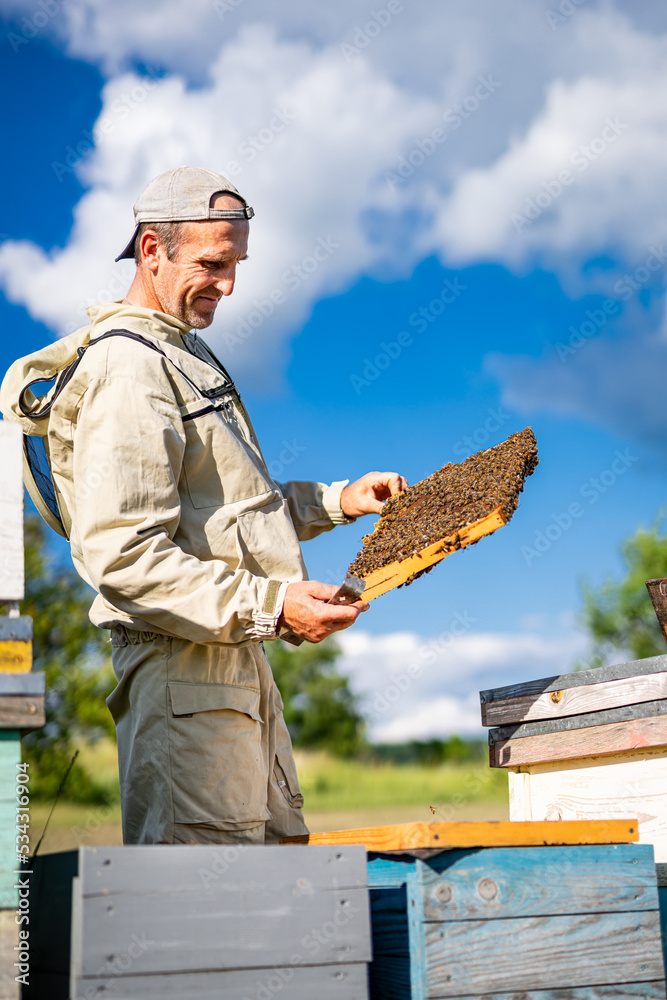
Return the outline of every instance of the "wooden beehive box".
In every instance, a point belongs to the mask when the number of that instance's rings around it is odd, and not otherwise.
[[[637,821],[629,821],[537,822],[418,823],[311,835],[300,840],[313,844],[363,844],[369,849],[368,882],[371,889],[373,961],[370,967],[371,1000],[608,1000],[626,998],[666,1000],[659,906],[652,847],[636,844]]]
[[[492,848],[444,851],[427,860],[373,856],[369,858],[374,960],[371,969],[371,999],[376,1000],[604,1000],[627,998],[665,999],[664,969],[660,935],[660,918],[652,849],[647,845]]]
[[[480,692],[483,722],[489,726],[490,766],[509,769],[510,818],[516,820],[600,819],[639,817],[639,841],[654,845],[656,863],[667,863],[667,655]]]
[[[37,859],[31,881],[31,985],[23,999],[108,998],[171,1000],[200,1000],[287,997],[298,1000],[368,1000],[367,965],[371,957],[369,901],[365,850],[361,847],[315,848],[311,852],[295,847],[234,845],[222,846],[155,846],[87,848]]]

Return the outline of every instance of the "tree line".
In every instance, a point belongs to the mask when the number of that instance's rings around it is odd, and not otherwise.
[[[26,596],[21,611],[33,618],[35,669],[46,671],[46,726],[24,736],[24,757],[31,765],[31,793],[38,798],[52,798],[78,747],[106,738],[115,739],[114,725],[104,701],[115,685],[107,631],[92,627],[87,614],[94,593],[77,575],[68,558],[48,545],[45,525],[36,514],[27,514],[25,528],[26,570]],[[413,741],[399,745],[369,745],[361,703],[337,665],[340,650],[332,639],[320,644],[294,647],[280,641],[267,644],[267,653],[284,702],[284,713],[295,747],[323,750],[338,756],[356,756],[399,764],[416,763],[426,766],[482,761],[485,754],[484,740],[466,741],[454,736],[446,740]],[[640,529],[621,546],[625,574],[619,579],[610,579],[596,588],[585,584],[580,618],[591,639],[591,656],[573,669],[597,667],[622,655],[634,659],[665,653],[665,643],[644,585],[646,580],[667,573],[667,538],[657,522],[651,529]],[[77,760],[66,783],[65,797],[78,802],[103,802],[108,794]]]

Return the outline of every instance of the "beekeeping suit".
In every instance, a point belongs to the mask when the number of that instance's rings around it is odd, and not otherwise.
[[[244,406],[229,376],[200,339],[175,317],[138,306],[107,302],[88,310],[90,325],[11,366],[0,393],[2,414],[45,442],[53,479],[55,515],[62,521],[78,572],[97,592],[89,617],[96,626],[110,629],[118,685],[107,701],[117,726],[124,835],[125,843],[269,841],[286,834],[304,832],[301,796],[281,703],[261,642],[276,637],[286,584],[307,578],[299,543],[350,519],[341,512],[340,495],[347,481],[328,486],[314,482],[273,482]],[[70,375],[46,397],[40,397],[34,383],[72,366]]]

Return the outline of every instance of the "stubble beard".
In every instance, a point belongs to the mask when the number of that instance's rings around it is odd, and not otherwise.
[[[197,312],[192,305],[189,305],[183,301],[172,297],[169,289],[166,289],[162,296],[163,311],[167,314],[177,319],[192,328],[197,329],[203,329],[209,327],[212,323],[215,313],[213,312],[208,316],[204,316]]]

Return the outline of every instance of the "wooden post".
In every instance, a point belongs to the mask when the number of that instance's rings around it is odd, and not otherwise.
[[[19,997],[18,969],[14,963],[18,961],[19,925],[16,918],[19,901],[18,884],[24,870],[29,870],[29,863],[21,864],[17,807],[25,778],[21,769],[21,730],[44,725],[44,675],[32,674],[32,619],[20,616],[19,603],[24,596],[23,488],[22,465],[22,432],[20,426],[0,421],[0,624],[0,1000],[14,1000]]]

